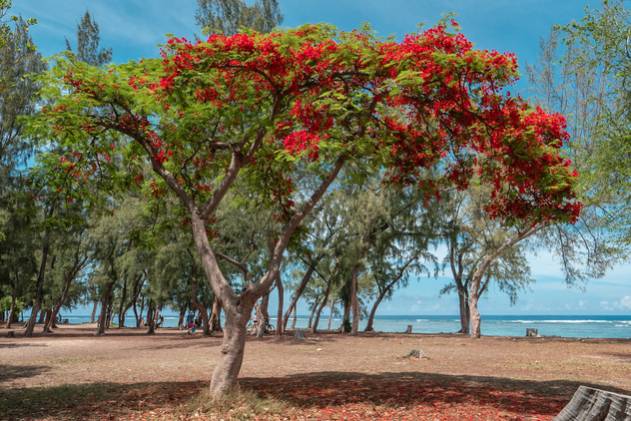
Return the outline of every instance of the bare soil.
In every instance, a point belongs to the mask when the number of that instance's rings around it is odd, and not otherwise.
[[[220,337],[192,336],[173,329],[161,329],[152,337],[137,329],[111,329],[105,337],[95,337],[93,326],[61,326],[53,334],[24,339],[18,329],[15,338],[6,338],[7,329],[0,329],[0,419],[376,419],[444,420],[471,419],[545,420],[554,418],[579,385],[588,385],[626,394],[631,392],[631,340],[574,340],[555,338],[511,338],[485,337],[475,340],[455,335],[362,334],[356,337],[334,334],[307,335],[305,340],[269,337],[248,339],[240,383],[242,389],[262,399],[262,409],[197,408],[190,402],[199,402],[199,395],[205,390],[213,367],[219,356]],[[404,358],[413,349],[421,349],[423,358]],[[266,408],[266,400],[280,404],[279,408]]]

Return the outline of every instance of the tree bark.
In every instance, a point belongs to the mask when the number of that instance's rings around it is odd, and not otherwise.
[[[27,322],[24,334],[25,337],[30,337],[33,335],[36,319],[41,307],[44,293],[43,288],[46,268],[50,247],[50,230],[47,228],[44,234],[43,240],[41,260],[37,278],[36,289],[36,296],[33,305],[31,316]],[[54,210],[54,206],[51,205],[46,212],[46,217],[48,218],[52,217]]]
[[[328,331],[331,331],[332,327],[333,317],[334,309],[335,307],[333,301],[330,306],[330,311],[328,321]]]
[[[269,293],[264,295],[261,299],[259,304],[256,309],[256,324],[255,333],[258,338],[263,337],[267,332],[267,326],[269,325],[268,302],[269,304]]]
[[[469,324],[470,326],[469,316],[470,312],[468,300],[468,293],[465,289],[458,286],[459,310],[460,314],[461,330],[457,333],[469,334]]]
[[[186,314],[187,308],[187,306],[185,305],[181,307],[179,311],[178,322],[178,329],[181,330],[184,328],[184,319]]]
[[[624,395],[580,385],[570,401],[554,419],[556,421],[582,421],[627,420],[631,419],[631,396]]]
[[[218,332],[222,331],[221,322],[221,308],[222,310],[221,302],[216,296],[213,300],[212,310],[210,322],[211,328],[211,332]]]
[[[294,307],[292,314],[292,322],[291,329],[294,330],[296,329],[297,317],[297,307]]]
[[[357,268],[353,270],[351,281],[351,302],[352,316],[351,335],[357,335],[359,328],[360,311],[358,297],[358,279],[359,269]]]
[[[469,307],[470,329],[470,336],[474,338],[480,338],[481,334],[481,319],[478,307],[479,293],[480,277],[474,275],[471,281],[469,295]]]
[[[51,333],[51,331],[49,327],[50,322],[51,324],[52,309],[49,308],[44,311],[40,312],[40,316],[43,315],[44,316],[43,325],[43,333]]]
[[[13,322],[15,317],[16,299],[15,295],[11,295],[11,302],[9,311],[6,323],[6,328],[9,329],[11,328]]]
[[[320,298],[316,297],[313,304],[308,321],[308,329],[313,329],[313,322],[315,314],[317,311],[319,300],[319,299]]]
[[[98,300],[94,300],[93,307],[91,314],[90,323],[94,323],[95,321],[98,304]]]
[[[346,333],[350,332],[350,311],[351,307],[350,302],[350,296],[348,296],[344,301],[344,308],[342,320],[342,323],[339,329],[342,333]]]
[[[382,301],[388,291],[384,290],[379,293],[379,294],[370,311],[366,327],[364,331],[366,332],[370,332],[374,331],[374,327],[373,326],[376,313],[378,307]]]
[[[193,277],[191,284],[191,303],[194,309],[197,309],[202,319],[203,329],[203,334],[206,336],[211,336],[212,332],[209,318],[206,306],[202,302],[198,300],[197,295],[197,291],[198,287],[197,280]]]
[[[123,280],[123,287],[121,293],[120,302],[118,312],[118,328],[125,328],[125,314],[127,309],[125,305],[127,297],[127,280],[125,277]]]
[[[225,309],[225,323],[223,331],[223,341],[221,349],[221,357],[213,372],[210,387],[210,393],[213,398],[219,398],[235,388],[238,376],[243,360],[246,335],[246,326],[250,316],[251,310],[251,306],[236,305],[232,310]]]
[[[151,335],[155,334],[155,311],[153,299],[149,298],[147,309],[146,318],[147,331],[146,333],[147,335]]]
[[[278,296],[278,305],[277,312],[276,323],[275,336],[282,336],[284,332],[283,308],[284,306],[284,289],[281,277],[279,272],[276,278],[276,284]]]
[[[311,332],[315,334],[317,330],[319,323],[321,313],[323,309],[326,305],[330,294],[332,281],[329,280],[322,300],[319,304],[316,312],[315,319],[312,325],[310,325]],[[330,321],[329,323],[329,331],[330,329]]]
[[[283,319],[283,324],[286,329],[291,312],[294,311],[295,316],[295,310],[297,306],[298,301],[312,276],[316,267],[312,264],[307,270],[303,276],[300,283],[292,297],[292,299]]]
[[[107,308],[106,324],[106,328],[110,330],[112,318],[113,301],[113,297],[111,293],[110,296]]]
[[[70,272],[65,275],[63,290],[59,299],[52,309],[52,316],[48,324],[47,323],[43,331],[49,332],[52,327],[56,327],[55,325],[59,311],[66,301],[67,299],[71,284],[80,269],[82,264],[77,263]]]
[[[108,309],[114,282],[110,281],[106,285],[101,298],[101,309],[97,325],[96,335],[99,336],[104,334],[106,330],[107,324],[107,317]]]

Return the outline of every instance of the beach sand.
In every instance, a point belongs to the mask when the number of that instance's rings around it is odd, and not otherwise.
[[[262,398],[262,408],[196,408],[219,354],[220,337],[189,336],[174,329],[161,329],[152,337],[137,329],[111,329],[105,337],[95,337],[89,325],[59,327],[53,334],[31,338],[7,338],[5,329],[0,329],[0,419],[245,419],[249,417],[261,419],[426,419],[430,420],[489,419],[537,420],[553,419],[579,386],[583,384],[628,394],[631,390],[631,340],[617,340],[485,337],[475,340],[456,335],[363,334],[357,337],[334,334],[307,335],[306,340],[269,337],[248,339],[240,381],[241,389]],[[424,357],[419,359],[403,357],[415,348],[421,350]]]

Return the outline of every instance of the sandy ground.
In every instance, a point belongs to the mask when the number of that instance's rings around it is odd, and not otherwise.
[[[293,407],[304,409],[305,419],[389,419],[385,411],[391,408],[400,409],[396,419],[457,419],[457,414],[471,412],[470,419],[491,419],[485,412],[471,413],[477,408],[494,408],[505,419],[549,419],[561,409],[580,383],[629,394],[631,390],[631,340],[576,340],[485,337],[475,340],[459,336],[375,334],[352,337],[335,334],[322,334],[297,340],[290,336],[280,339],[272,336],[248,341],[240,377],[243,387],[265,396],[289,402]],[[162,329],[154,337],[136,329],[112,330],[104,337],[94,337],[92,328],[75,326],[58,328],[53,335],[24,338],[6,338],[6,330],[0,329],[0,418],[7,419],[153,418],[151,411],[166,418],[189,417],[168,411],[204,389],[219,354],[220,338],[187,335],[176,330]],[[370,404],[374,416],[330,415],[327,408],[352,409]],[[426,358],[402,358],[413,349],[421,349]],[[432,409],[427,418],[423,418],[422,411]]]

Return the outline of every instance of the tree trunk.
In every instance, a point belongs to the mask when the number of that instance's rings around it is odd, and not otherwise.
[[[344,300],[344,310],[342,319],[342,323],[340,327],[340,331],[344,333],[346,333],[350,332],[350,296]]]
[[[255,331],[258,338],[263,337],[267,331],[267,326],[269,325],[268,302],[269,304],[269,292],[262,297],[260,302],[256,309],[256,327]]]
[[[580,385],[570,401],[554,419],[556,421],[584,421],[625,420],[631,419],[631,396],[624,395]]]
[[[365,332],[370,332],[374,331],[374,327],[373,326],[376,313],[378,307],[388,291],[384,289],[384,290],[380,292],[377,298],[372,307],[368,318],[367,323],[365,330]]]
[[[359,269],[354,269],[351,280],[351,302],[352,316],[351,335],[357,335],[359,328],[360,311],[358,297],[358,277]]]
[[[211,317],[210,321],[211,327],[211,332],[218,332],[222,331],[221,322],[221,308],[222,310],[221,302],[216,296],[213,301]]]
[[[113,282],[109,282],[102,293],[101,302],[101,309],[98,321],[96,335],[99,336],[104,334],[106,330],[107,324],[107,316],[110,298],[114,283]]]
[[[278,305],[277,312],[276,323],[275,336],[282,336],[284,332],[284,322],[283,318],[284,302],[284,288],[280,274],[276,278],[276,284],[278,296]]]
[[[469,293],[469,306],[470,332],[470,336],[474,338],[480,338],[481,334],[481,326],[480,328],[481,321],[480,314],[478,308],[479,293],[480,277],[474,276],[471,281]]]
[[[316,312],[317,312],[318,304],[319,302],[318,297],[316,297],[313,304],[308,321],[308,329],[312,329],[314,317]]]
[[[44,313],[43,311],[45,317],[44,318],[43,325],[44,323],[43,329],[43,333],[52,333],[51,329],[50,331],[50,326],[52,322],[55,319],[52,319],[53,310],[51,309],[47,309]]]
[[[48,324],[45,326],[44,331],[46,331],[50,332],[51,328],[56,328],[56,319],[57,321],[59,310],[60,312],[61,304],[57,303],[52,310],[52,314]]]
[[[292,322],[291,329],[294,330],[296,329],[297,317],[297,307],[294,307],[293,312]]]
[[[33,307],[29,319],[27,320],[26,327],[24,335],[26,337],[31,337],[33,334],[34,328],[36,324],[37,318],[39,314],[40,310],[40,305],[37,301],[37,299],[36,299],[33,305]]]
[[[43,288],[46,268],[50,247],[50,232],[46,229],[43,240],[42,254],[37,278],[36,289],[36,294],[31,315],[26,325],[26,328],[24,334],[25,337],[31,337],[33,334],[36,318],[40,310],[42,304],[44,292]],[[51,206],[46,213],[46,217],[48,218],[52,217],[54,210],[54,206]]]
[[[113,301],[113,297],[111,294],[110,297],[107,308],[106,327],[108,329],[110,329],[111,325],[112,317]]]
[[[332,302],[330,306],[330,311],[328,321],[328,331],[331,331],[332,327],[333,315],[335,306],[333,302]]]
[[[93,307],[91,314],[90,323],[94,323],[95,321],[98,304],[98,300],[94,300]]]
[[[203,334],[206,336],[210,336],[212,333],[211,327],[207,310],[204,304],[198,300],[197,295],[197,291],[198,287],[197,282],[195,278],[193,278],[191,284],[191,303],[194,309],[198,309],[197,310],[202,318],[203,326]]]
[[[315,319],[313,324],[309,326],[312,333],[316,333],[319,323],[321,313],[323,309],[326,305],[329,298],[330,293],[331,289],[331,279],[327,283],[327,287],[324,293],[323,299],[319,304],[315,315]],[[330,325],[329,328],[330,330]]]
[[[155,334],[155,312],[153,300],[149,297],[146,316],[146,320],[147,330],[146,334],[151,335]]]
[[[210,393],[213,398],[219,398],[235,388],[238,376],[243,360],[246,335],[247,334],[246,327],[251,311],[251,307],[243,307],[237,304],[236,309],[225,309],[225,323],[223,333],[223,341],[221,349],[221,357],[214,370],[212,375],[210,387]]]
[[[187,308],[187,307],[185,304],[184,306],[180,308],[179,312],[178,323],[178,329],[180,330],[184,329],[184,319],[186,314]]]
[[[289,317],[292,311],[294,311],[294,317],[298,301],[312,276],[315,270],[315,266],[309,266],[295,292],[292,297],[292,299],[283,320],[283,325],[286,329]]]
[[[118,312],[118,328],[125,328],[125,315],[127,308],[126,309],[125,304],[127,297],[127,280],[126,277],[123,281],[123,286],[121,294],[119,307]]]
[[[15,295],[11,295],[11,302],[9,311],[6,324],[6,329],[10,329],[15,317],[16,299]]]
[[[469,334],[469,315],[470,313],[468,300],[467,293],[466,289],[458,287],[459,308],[461,327],[460,331],[457,333]]]
[[[202,318],[203,334],[206,336],[210,336],[212,335],[212,331],[210,321],[208,314],[207,309],[204,304],[200,303],[198,305],[200,315]]]

